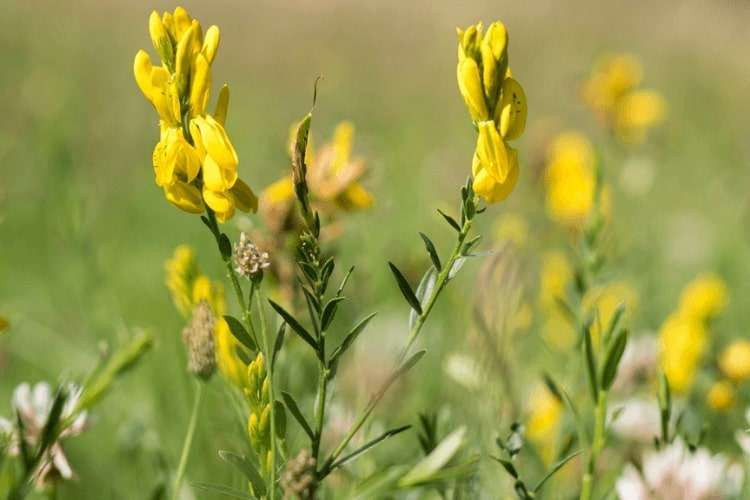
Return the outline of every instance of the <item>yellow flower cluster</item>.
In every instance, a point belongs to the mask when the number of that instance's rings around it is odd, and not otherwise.
[[[575,227],[583,223],[591,212],[596,200],[597,188],[595,157],[592,145],[584,135],[574,131],[569,131],[558,135],[551,144],[548,152],[545,172],[546,208],[550,217],[560,224]],[[608,191],[605,187],[600,194],[601,213],[606,216],[610,209]]]
[[[583,98],[602,121],[615,132],[618,138],[627,143],[636,143],[642,141],[648,129],[663,120],[667,108],[662,96],[653,90],[639,89],[644,74],[640,63],[633,55],[622,54],[606,57],[597,64],[583,87]]]
[[[149,19],[149,31],[154,46],[162,62],[161,66],[154,66],[149,55],[141,49],[136,55],[134,63],[135,80],[143,94],[155,108],[159,116],[160,139],[153,152],[153,164],[156,184],[163,189],[167,200],[188,213],[203,213],[206,206],[215,212],[217,219],[222,222],[232,217],[236,208],[245,212],[257,210],[257,199],[248,185],[237,177],[238,156],[224,128],[227,112],[229,96],[228,86],[224,85],[219,94],[214,114],[207,113],[211,79],[211,64],[217,52],[220,37],[218,27],[212,25],[204,34],[199,22],[191,17],[184,8],[178,6],[173,13],[166,12],[161,16],[154,10]]]
[[[685,392],[691,385],[700,362],[708,346],[708,321],[723,311],[728,301],[728,293],[725,284],[717,275],[707,274],[698,277],[683,289],[678,309],[667,318],[660,329],[661,359],[662,367],[672,387],[678,392]]]
[[[518,138],[524,132],[527,115],[526,97],[522,87],[511,75],[508,58],[508,33],[502,22],[493,22],[484,34],[482,22],[471,26],[464,30],[458,29],[458,55],[457,76],[459,89],[479,134],[472,163],[473,190],[490,204],[504,200],[511,193],[517,182],[519,171],[517,151],[508,145],[508,141]]]
[[[214,339],[217,362],[223,375],[239,387],[243,382],[245,367],[236,352],[238,342],[231,333],[228,325],[223,318],[226,309],[223,286],[217,282],[213,282],[199,271],[194,251],[186,245],[180,245],[175,250],[172,257],[165,262],[166,279],[166,285],[170,292],[174,303],[181,314],[187,319],[191,317],[196,306],[203,300],[207,302],[215,316],[214,333]]]
[[[374,198],[359,182],[366,172],[366,163],[360,158],[352,158],[354,127],[351,122],[345,121],[338,124],[334,131],[331,143],[323,145],[318,153],[313,149],[312,140],[308,141],[305,158],[308,169],[307,174],[307,182],[312,201],[319,210],[330,213],[337,209],[351,211],[369,208],[374,202]],[[271,229],[279,229],[292,211],[295,197],[293,181],[291,174],[278,180],[266,188],[261,196],[262,215]],[[294,148],[296,125],[290,137],[290,151]]]

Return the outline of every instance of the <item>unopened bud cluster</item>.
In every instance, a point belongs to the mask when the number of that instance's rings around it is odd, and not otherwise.
[[[267,474],[272,466],[273,460],[271,445],[271,431],[272,403],[270,396],[270,381],[265,364],[265,359],[262,353],[258,353],[255,359],[248,365],[246,383],[244,391],[250,410],[247,425],[248,434],[251,446],[257,454],[264,474]],[[279,439],[283,439],[285,435],[285,417],[283,411],[277,411],[275,417],[275,427],[276,435]]]
[[[482,23],[470,26],[465,30],[458,30],[458,57],[457,76],[459,88],[479,133],[472,164],[473,190],[489,203],[502,202],[512,191],[518,179],[518,165],[517,152],[506,143],[517,138],[524,132],[527,113],[526,97],[521,86],[511,75],[508,58],[508,36],[505,26],[500,22],[493,22],[484,34]]]
[[[216,363],[214,339],[214,330],[215,318],[209,305],[205,300],[201,300],[194,309],[190,322],[184,329],[182,333],[183,341],[186,346],[188,355],[188,371],[203,380],[208,380],[213,374],[216,368]]]

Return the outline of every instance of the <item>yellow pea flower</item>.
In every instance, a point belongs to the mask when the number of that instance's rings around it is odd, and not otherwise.
[[[678,313],[673,313],[664,323],[659,330],[662,368],[672,388],[678,393],[686,391],[692,384],[694,377],[708,344],[708,334],[703,324]]]
[[[565,132],[556,137],[551,146],[548,155],[547,164],[545,169],[546,205],[547,212],[552,219],[564,225],[571,226],[578,226],[588,217],[594,205],[596,190],[596,182],[593,147],[583,135],[577,132]]]
[[[514,188],[518,181],[519,169],[517,153],[514,149],[507,147],[507,152],[509,165],[507,175],[504,181],[500,182],[488,172],[475,152],[472,164],[473,185],[473,189],[476,194],[484,198],[487,203],[496,203],[502,201],[508,197]]]
[[[729,410],[735,405],[735,391],[733,386],[729,381],[724,380],[713,383],[706,396],[706,399],[710,407],[714,410],[722,412]]]
[[[175,180],[169,185],[164,187],[164,191],[166,199],[175,206],[185,212],[199,214],[204,212],[204,207],[200,192],[196,186],[179,180]]]
[[[478,64],[473,58],[466,58],[459,63],[457,68],[458,76],[459,89],[473,120],[477,122],[485,120],[489,117],[482,87],[481,78]]]
[[[489,102],[496,102],[501,83],[505,83],[502,79],[506,74],[508,66],[507,54],[508,38],[507,31],[504,25],[499,22],[493,22],[488,28],[480,44],[480,50],[483,73],[482,79],[485,95]]]
[[[563,409],[562,404],[549,390],[546,386],[539,386],[534,389],[531,395],[529,403],[529,412],[526,424],[527,435],[530,441],[539,446],[542,457],[546,463],[550,463],[554,457],[555,446]]]
[[[500,134],[497,129],[494,121],[483,121],[478,123],[478,135],[476,149],[476,155],[482,169],[496,181],[501,183],[505,181],[509,174],[510,170],[510,163],[508,149]]]
[[[517,81],[512,78],[507,78],[503,81],[502,88],[502,97],[501,101],[496,109],[496,122],[500,124],[500,134],[507,140],[512,140],[520,137],[525,129],[527,114],[527,110],[526,97],[523,89]]]
[[[719,361],[719,367],[723,374],[732,380],[739,381],[750,379],[750,341],[746,340],[736,340],[726,347],[720,356]]]
[[[163,23],[162,19],[156,11],[153,11],[149,18],[149,31],[153,45],[160,57],[168,68],[174,67],[175,49],[172,39]]]

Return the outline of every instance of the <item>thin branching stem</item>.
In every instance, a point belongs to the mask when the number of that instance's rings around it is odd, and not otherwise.
[[[198,381],[196,385],[196,390],[188,428],[184,440],[182,450],[175,478],[172,495],[172,500],[178,500],[181,486],[184,476],[197,424],[199,410],[202,398],[204,382]]]

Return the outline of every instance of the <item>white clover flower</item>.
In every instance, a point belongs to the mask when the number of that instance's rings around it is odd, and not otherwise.
[[[616,490],[620,500],[718,500],[738,494],[742,481],[742,470],[740,466],[731,464],[722,454],[712,455],[706,448],[700,448],[691,453],[683,441],[678,438],[670,445],[657,451],[647,451],[643,457],[642,473],[631,464],[627,465],[616,484]]]
[[[610,413],[611,426],[615,433],[621,437],[626,439],[643,443],[648,443],[652,442],[654,437],[659,435],[660,431],[661,420],[660,411],[655,401],[647,400],[639,398],[634,398],[625,401],[618,405],[613,405],[614,410]]]
[[[82,389],[70,383],[66,388],[68,396],[62,411],[60,421],[67,423],[66,427],[62,430],[57,440],[49,447],[46,459],[44,459],[36,473],[36,483],[40,488],[57,478],[70,479],[74,477],[74,473],[65,455],[60,441],[64,438],[76,436],[83,432],[87,425],[87,412],[82,412],[70,421]],[[23,383],[16,387],[12,396],[11,405],[15,413],[17,412],[23,424],[24,430],[23,440],[31,446],[37,445],[53,404],[54,400],[54,394],[49,384],[45,382],[40,382],[32,387],[27,383]],[[17,427],[9,420],[0,417],[0,431],[9,437],[9,454],[16,457],[20,452],[20,441]]]
[[[234,253],[234,258],[235,270],[242,276],[251,279],[259,274],[266,268],[270,266],[270,258],[268,253],[260,250],[254,243],[252,243],[246,233],[242,232],[240,236],[239,242],[235,244]]]

